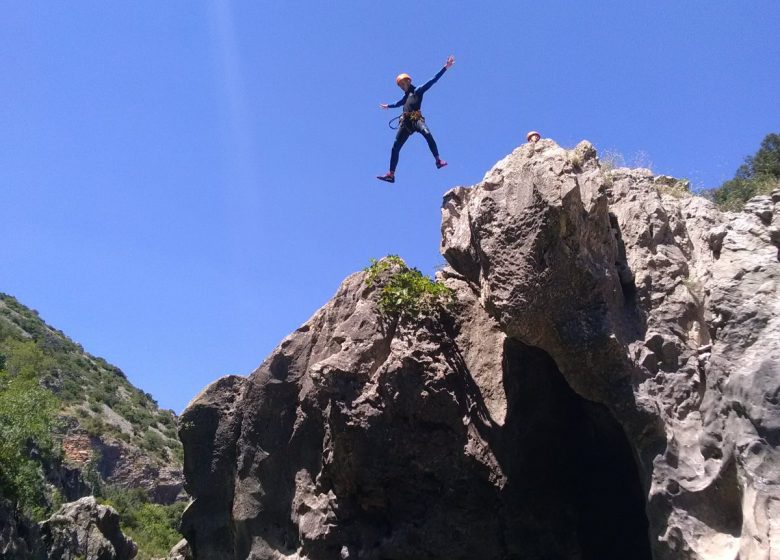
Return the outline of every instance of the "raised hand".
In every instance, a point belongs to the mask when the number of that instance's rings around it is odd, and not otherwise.
[[[382,109],[388,109],[389,107],[389,105],[387,104],[381,104],[378,106]]]
[[[450,55],[447,59],[445,63],[445,68],[449,69],[450,67],[454,65],[455,61],[454,56],[452,55]]]

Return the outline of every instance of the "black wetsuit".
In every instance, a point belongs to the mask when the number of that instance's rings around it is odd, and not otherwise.
[[[430,80],[419,87],[411,86],[402,99],[395,103],[387,106],[394,109],[403,105],[403,113],[393,147],[391,152],[390,171],[394,173],[398,162],[400,150],[411,134],[418,132],[423,135],[434,157],[438,162],[439,158],[438,148],[423,118],[412,118],[412,113],[420,111],[424,94],[432,85],[438,81],[448,68],[444,67]]]

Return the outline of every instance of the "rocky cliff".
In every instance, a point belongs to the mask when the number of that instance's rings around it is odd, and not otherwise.
[[[206,388],[181,415],[180,436],[184,444],[186,485],[193,498],[182,525],[196,559],[322,559],[512,558],[523,559],[768,559],[780,557],[780,461],[778,451],[780,428],[780,192],[752,200],[741,214],[720,213],[709,201],[689,195],[681,182],[643,170],[605,169],[587,141],[570,151],[544,140],[517,148],[472,187],[451,189],[443,198],[441,251],[449,264],[437,277],[455,292],[454,303],[424,316],[383,312],[378,304],[382,284],[399,272],[397,265],[387,266],[378,282],[367,282],[365,271],[348,277],[330,302],[280,344],[250,377],[225,377]]]

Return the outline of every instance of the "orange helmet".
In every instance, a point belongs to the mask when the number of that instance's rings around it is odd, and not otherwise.
[[[539,132],[532,130],[527,133],[527,141],[531,142],[536,140],[532,140],[535,135],[537,141],[541,138]]]
[[[405,73],[400,73],[396,78],[396,84],[400,86],[401,81],[407,79],[411,81],[411,76]]]

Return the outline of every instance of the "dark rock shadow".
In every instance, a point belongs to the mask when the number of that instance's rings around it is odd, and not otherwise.
[[[500,451],[502,464],[510,475],[503,497],[512,518],[518,516],[517,505],[531,510],[535,518],[545,520],[547,534],[539,557],[562,558],[580,558],[584,560],[651,559],[644,495],[630,445],[621,427],[605,406],[585,400],[569,387],[550,356],[541,350],[508,338],[505,343],[503,372],[508,401],[507,417],[497,447]],[[520,555],[527,549],[521,532],[513,531],[507,541],[508,551]]]
[[[599,560],[624,559],[649,560],[651,555],[644,495],[636,462],[630,445],[621,426],[605,406],[585,400],[569,387],[550,356],[543,351],[508,338],[504,348],[503,380],[509,408],[504,425],[482,424],[480,432],[489,442],[507,479],[499,494],[503,558],[544,560],[563,559]],[[477,387],[473,386],[469,392],[486,414]]]

